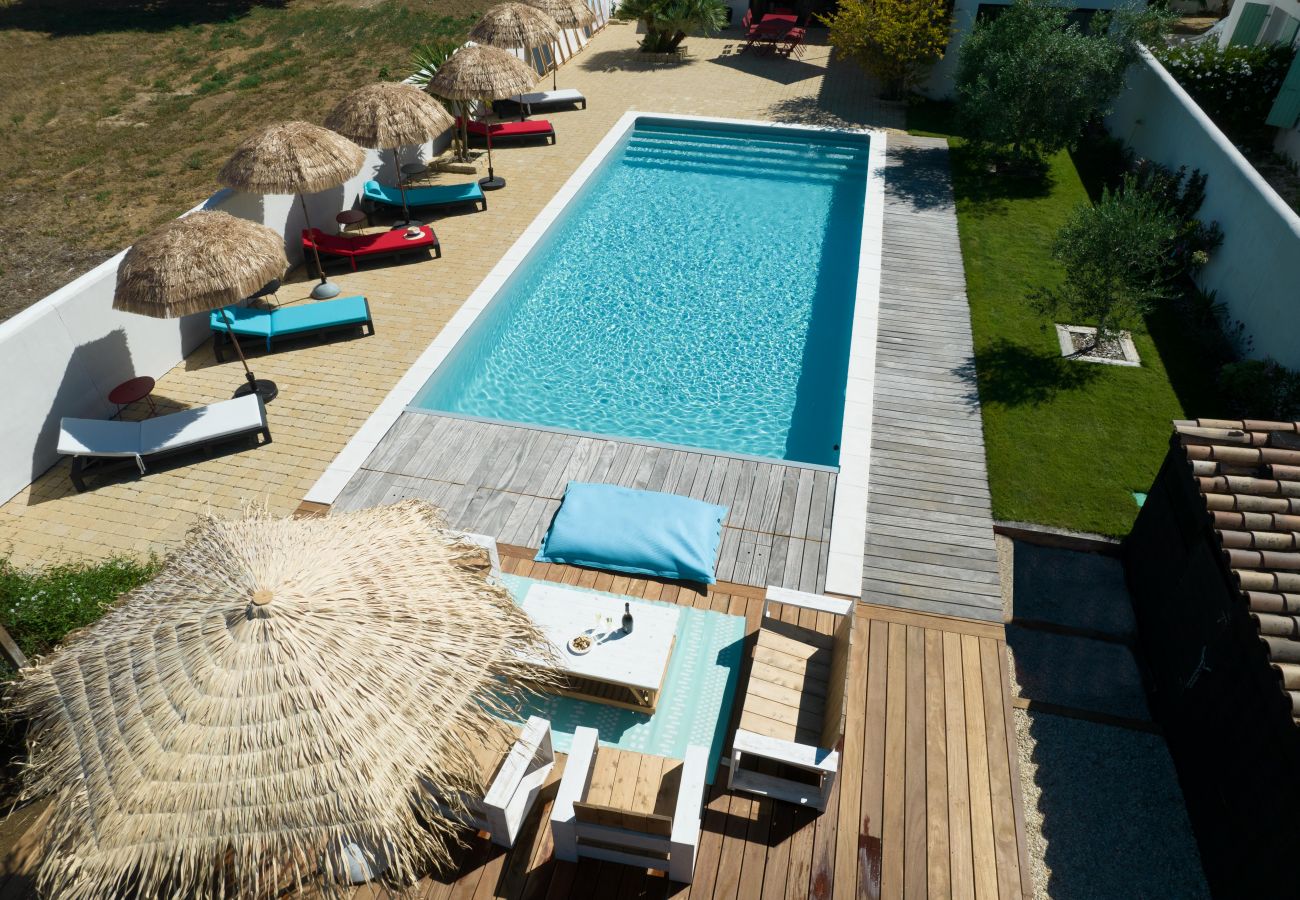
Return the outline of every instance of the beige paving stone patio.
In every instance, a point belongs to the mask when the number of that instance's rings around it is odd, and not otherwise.
[[[493,149],[497,173],[509,179],[507,188],[489,195],[489,210],[440,216],[432,220],[443,246],[443,258],[368,267],[355,274],[334,266],[331,277],[348,294],[368,296],[376,322],[376,335],[291,344],[273,354],[254,352],[250,362],[256,374],[277,381],[281,395],[267,409],[274,440],[269,446],[205,458],[188,456],[154,468],[144,478],[109,481],[81,495],[73,491],[64,461],[0,508],[0,551],[19,565],[107,555],[161,553],[177,543],[203,509],[231,513],[247,503],[264,504],[277,514],[291,512],[331,460],[521,232],[614,123],[627,110],[723,116],[811,124],[897,128],[904,124],[901,107],[878,102],[874,85],[853,65],[833,58],[829,46],[812,44],[795,60],[741,52],[735,29],[712,39],[690,38],[686,57],[678,63],[650,62],[638,58],[634,25],[613,22],[559,72],[560,87],[578,87],[589,99],[588,109],[548,113],[558,133],[558,144]],[[226,399],[243,378],[237,360],[216,364],[209,342],[159,380],[154,396],[162,409],[174,409]],[[310,286],[300,269],[278,297],[284,303],[304,301]]]

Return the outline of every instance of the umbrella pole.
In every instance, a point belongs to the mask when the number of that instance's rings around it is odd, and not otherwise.
[[[312,249],[320,277],[320,283],[313,288],[310,296],[314,299],[327,299],[335,297],[341,292],[340,288],[327,280],[315,241],[311,241]],[[301,202],[304,215],[304,220],[309,232],[312,230],[304,194],[298,194]]]
[[[235,391],[234,396],[239,397],[254,393],[258,394],[264,403],[269,403],[278,396],[278,387],[273,381],[262,379],[256,379],[249,367],[238,338],[233,329],[234,322],[227,308],[222,306],[222,319],[227,325],[227,334],[245,371],[247,384],[241,386]]]
[[[422,223],[411,220],[406,194],[404,179],[400,164],[399,149],[395,147],[392,151],[394,156],[394,163],[397,174],[398,185],[402,200],[403,216],[403,221],[396,224],[400,227],[418,226]]]
[[[491,125],[489,122],[486,131],[486,142],[489,172],[487,177],[479,179],[479,185],[484,190],[495,190],[503,188],[506,184],[506,180],[499,176],[495,176],[493,169],[492,156],[492,148]]]
[[[558,55],[559,49],[558,40],[552,43],[552,64],[553,90],[557,89],[558,68],[559,64]]]

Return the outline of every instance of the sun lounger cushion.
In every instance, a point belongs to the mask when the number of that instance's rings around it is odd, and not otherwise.
[[[518,105],[526,107],[538,106],[579,105],[585,109],[587,101],[584,95],[576,89],[557,89],[528,93],[512,98]]]
[[[62,455],[89,458],[134,458],[143,472],[142,457],[172,452],[180,449],[213,444],[223,439],[267,428],[264,406],[257,394],[250,395],[139,421],[124,421],[65,418],[61,420],[58,452]]]
[[[569,482],[563,501],[539,550],[536,561],[586,566],[628,573],[711,584],[716,582],[714,573],[726,508],[675,494],[637,490],[613,485]]]
[[[307,304],[281,307],[273,310],[243,307],[228,307],[210,312],[210,328],[216,332],[233,332],[240,336],[254,336],[266,339],[268,351],[274,339],[293,335],[320,331],[354,324],[365,325],[372,320],[366,297],[352,296]]]
[[[406,199],[408,207],[424,207],[476,202],[485,202],[483,191],[476,181],[462,184],[434,185],[410,188],[406,189]],[[397,188],[385,186],[371,180],[363,185],[362,196],[366,200],[392,207],[402,208],[402,194]]]

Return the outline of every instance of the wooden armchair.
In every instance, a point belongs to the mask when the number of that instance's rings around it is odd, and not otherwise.
[[[698,851],[705,786],[709,761],[706,747],[688,746],[685,761],[598,747],[595,729],[578,727],[550,817],[556,858],[573,862],[583,857],[666,871],[670,879],[690,884]]]
[[[733,740],[728,787],[823,810],[833,788],[839,761],[838,747],[844,732],[846,716],[846,692],[853,623],[853,601],[771,587],[767,589],[739,725]],[[768,605],[773,602],[841,617],[832,636],[769,617]]]
[[[506,848],[512,847],[523,824],[555,763],[549,720],[534,716],[529,718],[518,737],[507,748],[505,740],[476,748],[475,753],[480,761],[486,787],[482,797],[470,797],[466,800],[474,826],[488,833],[492,842]]]

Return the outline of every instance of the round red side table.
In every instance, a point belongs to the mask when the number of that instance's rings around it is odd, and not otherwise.
[[[138,376],[120,384],[108,394],[108,401],[118,406],[118,417],[129,404],[143,399],[147,401],[151,416],[156,414],[156,407],[150,395],[156,384],[155,379],[149,376]]]

